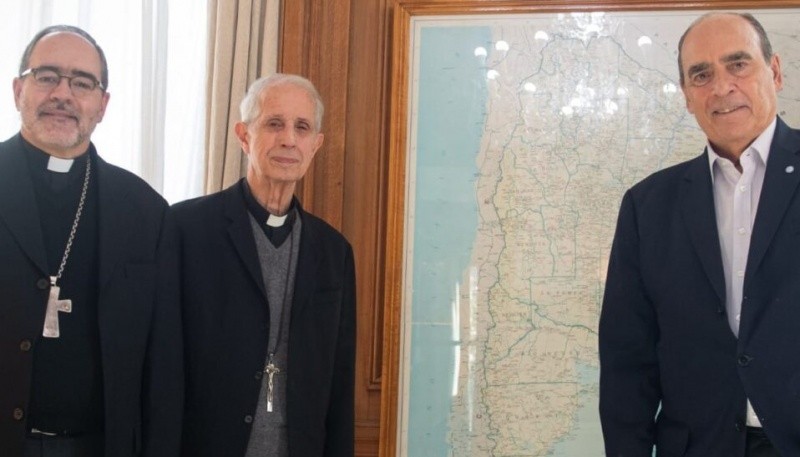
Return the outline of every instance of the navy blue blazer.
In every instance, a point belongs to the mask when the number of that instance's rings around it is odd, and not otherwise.
[[[607,456],[650,457],[655,444],[658,456],[735,457],[744,456],[746,401],[749,397],[770,439],[783,456],[800,456],[800,189],[800,133],[778,119],[753,230],[745,276],[739,338],[734,337],[725,314],[725,285],[707,154],[655,173],[630,189],[623,198],[611,253],[599,329],[600,375],[600,413]]]
[[[114,457],[145,456],[174,457],[178,452],[182,406],[182,341],[179,309],[174,287],[169,287],[168,272],[175,270],[167,265],[168,252],[167,203],[141,179],[97,157],[97,166],[92,172],[97,179],[98,199],[98,318],[103,376],[105,419],[105,455]],[[32,181],[20,135],[0,144],[0,456],[22,457],[26,430],[26,413],[29,401],[33,355],[41,335],[49,289],[46,253]]]
[[[174,205],[172,211],[178,230],[186,359],[186,403],[182,455],[189,457],[241,457],[245,455],[262,382],[261,375],[267,355],[269,316],[267,297],[251,223],[241,189],[240,182],[218,193]],[[355,273],[351,246],[342,235],[322,220],[302,210],[298,205],[302,226],[289,332],[287,387],[287,419],[289,452],[291,456],[316,457],[353,457],[354,446]]]

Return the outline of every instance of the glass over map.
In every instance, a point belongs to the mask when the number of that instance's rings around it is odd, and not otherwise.
[[[621,195],[626,189],[654,171],[701,154],[706,139],[685,107],[676,66],[678,37],[701,12],[541,14],[514,16],[424,17],[412,19],[407,174],[403,349],[400,456],[515,456],[593,457],[603,455],[598,410],[597,326],[609,251]],[[763,10],[755,12],[770,34],[774,50],[782,57],[785,87],[779,94],[779,113],[791,126],[800,127],[800,44],[796,25],[800,10]]]

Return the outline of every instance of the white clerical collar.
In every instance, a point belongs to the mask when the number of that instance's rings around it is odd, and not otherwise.
[[[279,227],[283,226],[287,219],[288,215],[288,212],[287,214],[282,216],[277,216],[272,214],[271,213],[267,219],[266,224],[271,227]]]
[[[50,171],[61,173],[66,173],[70,170],[73,163],[74,163],[74,159],[64,159],[57,157],[51,155],[49,158],[47,168]]]

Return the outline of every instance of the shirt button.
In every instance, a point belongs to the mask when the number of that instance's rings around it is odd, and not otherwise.
[[[735,317],[736,321],[740,321],[740,314],[737,314]]]
[[[50,285],[50,281],[46,278],[40,278],[36,283],[36,287],[41,290],[43,290],[47,289]]]
[[[24,410],[21,408],[14,408],[12,415],[13,419],[17,421],[21,421],[24,417]]]
[[[31,350],[32,345],[30,340],[25,339],[21,341],[19,347],[22,352],[27,352]]]
[[[747,231],[744,227],[741,227],[738,229],[738,233],[743,235],[747,233]]]
[[[253,417],[250,415],[246,415],[244,418],[244,422],[248,424],[251,424],[253,421]]]
[[[737,274],[739,277],[743,277],[745,273],[743,270],[739,270],[737,273]]]
[[[739,189],[741,192],[745,192],[747,190],[747,186],[743,185],[739,187]]]

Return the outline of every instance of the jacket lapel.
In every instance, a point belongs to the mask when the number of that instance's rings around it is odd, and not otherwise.
[[[775,133],[771,147],[752,235],[746,270],[748,278],[757,270],[792,200],[795,196],[800,177],[800,133],[790,128],[778,117]]]
[[[20,137],[18,135],[0,145],[0,223],[5,224],[19,244],[21,248],[36,266],[44,275],[48,275],[47,260],[37,205],[32,182]]]
[[[315,232],[316,228],[311,219],[305,216],[305,213],[296,199],[295,203],[302,222],[300,243],[292,304],[292,316],[300,316],[307,305],[311,300],[313,293],[316,288],[317,275],[316,272],[318,268],[319,260],[317,253],[321,252],[318,245],[320,236]]]
[[[127,239],[131,230],[135,230],[137,217],[130,203],[125,201],[128,191],[127,187],[119,185],[114,178],[114,169],[95,153],[94,146],[91,146],[90,153],[95,160],[96,168],[91,171],[96,176],[97,182],[95,189],[97,193],[98,209],[98,230],[99,244],[98,249],[99,271],[99,288],[101,292],[111,279],[116,268],[120,268],[119,264],[123,262],[126,253]]]
[[[720,246],[715,214],[715,208],[711,178],[706,152],[691,162],[682,182],[680,192],[680,204],[684,221],[694,248],[702,264],[709,281],[723,304],[725,300],[725,285]]]
[[[267,296],[252,228],[239,183],[230,187],[224,191],[226,195],[224,205],[225,214],[229,222],[228,229],[228,234],[231,242],[234,246],[248,273],[257,285],[266,301]]]

